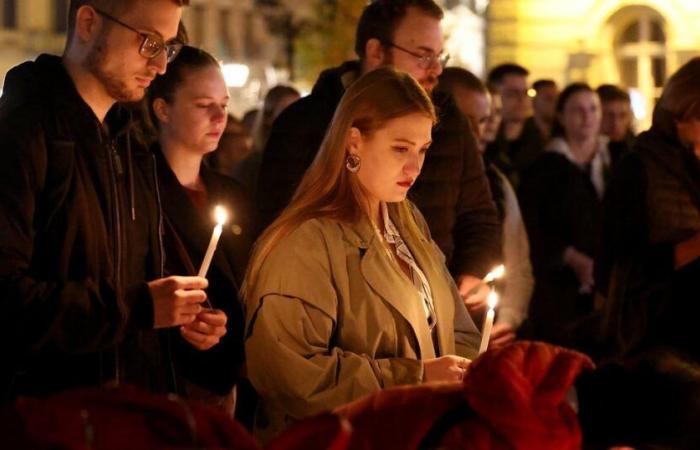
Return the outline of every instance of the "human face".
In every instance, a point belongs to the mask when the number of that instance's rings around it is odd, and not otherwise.
[[[471,90],[465,89],[461,87],[456,87],[453,93],[453,95],[458,107],[464,116],[468,119],[478,141],[482,139],[490,114],[490,100],[487,94]]]
[[[600,103],[596,93],[589,91],[579,91],[570,96],[565,105],[563,112],[558,117],[565,131],[566,139],[572,141],[587,141],[597,136],[600,129],[600,122],[601,118]]]
[[[616,142],[624,140],[632,125],[632,112],[630,103],[622,100],[616,100],[602,103],[602,112],[601,133],[609,137],[611,141]]]
[[[165,73],[167,62],[166,52],[162,52],[156,57],[149,59],[142,56],[139,51],[144,38],[129,28],[120,25],[98,14],[102,24],[102,28],[89,51],[86,60],[86,67],[101,83],[108,95],[116,101],[123,102],[139,101],[143,97],[146,89],[156,75]],[[165,42],[175,39],[181,15],[182,9],[171,0],[144,0],[134,3],[134,5],[116,18],[140,32],[157,35]]]
[[[482,140],[480,143],[480,149],[484,152],[486,144],[495,141],[502,119],[502,106],[500,94],[493,94],[491,97],[491,105],[490,114],[483,132]]]
[[[351,132],[350,152],[359,156],[361,160],[361,165],[357,175],[359,181],[369,195],[370,205],[377,206],[379,202],[399,202],[405,199],[408,191],[420,173],[431,138],[432,120],[426,116],[417,112],[388,121],[382,127],[367,135],[363,135],[354,127]]]
[[[426,14],[414,7],[409,7],[405,16],[399,23],[395,30],[392,43],[413,53],[426,56],[433,55],[440,55],[443,51],[443,39],[439,20]],[[414,77],[428,93],[436,86],[438,77],[442,72],[442,67],[438,61],[426,68],[422,68],[420,59],[413,55],[390,45],[385,45],[385,64],[390,64]]]
[[[526,76],[510,74],[504,77],[499,87],[499,91],[502,101],[502,117],[505,122],[522,122],[532,115],[532,103],[528,93],[528,84]]]
[[[556,103],[558,98],[559,92],[558,88],[555,86],[548,86],[540,89],[537,93],[532,102],[535,115],[548,122],[553,121],[556,115]]]
[[[183,148],[201,155],[211,152],[216,148],[226,127],[227,117],[227,107],[229,99],[228,91],[221,71],[218,66],[212,65],[185,74],[184,80],[176,90],[171,103],[164,103],[165,113],[160,124],[163,133]]]

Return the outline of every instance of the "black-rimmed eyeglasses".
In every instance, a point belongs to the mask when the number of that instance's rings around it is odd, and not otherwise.
[[[437,63],[441,68],[445,68],[446,65],[450,58],[450,54],[444,53],[436,54],[432,53],[428,54],[421,54],[410,50],[398,45],[391,41],[385,40],[384,44],[402,51],[418,59],[418,66],[422,69],[428,69],[432,67]]]
[[[94,8],[96,12],[105,18],[118,24],[140,35],[142,39],[139,50],[140,55],[148,59],[154,59],[165,50],[168,63],[172,62],[180,51],[184,44],[178,40],[174,39],[168,42],[164,42],[163,38],[155,34],[142,32],[115,17],[96,8]]]

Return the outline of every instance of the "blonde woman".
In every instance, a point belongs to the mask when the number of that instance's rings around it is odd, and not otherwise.
[[[248,315],[246,349],[249,377],[261,397],[255,430],[264,441],[293,421],[326,410],[387,387],[433,381],[459,381],[478,349],[479,336],[420,213],[406,199],[407,192],[420,173],[436,116],[430,99],[414,78],[390,68],[380,68],[361,77],[348,88],[339,106],[316,159],[304,177],[290,205],[265,232],[256,245],[243,291]]]

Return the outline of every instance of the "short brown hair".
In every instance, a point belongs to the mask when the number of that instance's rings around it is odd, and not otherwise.
[[[73,33],[75,26],[75,22],[78,9],[83,6],[91,6],[107,13],[112,14],[116,14],[126,10],[140,0],[71,0],[68,15],[68,22],[67,33],[69,40]],[[189,6],[189,0],[171,0],[179,6]]]
[[[437,90],[442,92],[453,93],[456,87],[460,87],[466,90],[476,92],[482,94],[487,94],[488,90],[482,81],[475,75],[471,72],[463,68],[457,67],[449,67],[444,69],[438,80]]]
[[[443,18],[444,13],[438,4],[433,0],[374,0],[364,9],[359,21],[356,31],[355,52],[362,60],[365,56],[366,45],[369,39],[376,38],[383,44],[392,41],[394,33],[400,22],[406,15],[409,7],[416,8],[426,15],[433,17],[439,20]]]
[[[675,121],[683,121],[691,119],[700,119],[700,85],[698,81],[700,74],[700,57],[694,57],[673,74],[664,87],[662,94],[654,110],[652,128],[659,129],[665,133],[672,136],[677,134]]]

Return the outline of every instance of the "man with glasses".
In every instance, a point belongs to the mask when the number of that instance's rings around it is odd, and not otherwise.
[[[2,401],[21,395],[47,395],[67,388],[123,382],[162,392],[176,390],[173,361],[169,358],[168,345],[172,327],[193,326],[205,299],[206,280],[198,277],[164,277],[159,196],[152,155],[131,145],[129,113],[118,103],[139,101],[155,76],[165,72],[168,60],[174,58],[182,44],[175,39],[185,0],[72,0],[70,7],[67,45],[62,57],[42,55],[11,70],[6,77],[0,108],[0,293],[3,309],[1,322],[3,365],[0,375]],[[221,331],[217,325],[200,331],[205,335]]]
[[[488,88],[500,96],[502,101],[502,123],[495,141],[488,145],[485,156],[497,166],[509,179],[514,188],[518,188],[521,175],[543,151],[546,143],[545,137],[533,117],[533,106],[529,91],[528,79],[529,71],[520,65],[507,63],[495,67],[490,71],[487,80]]]
[[[355,50],[360,59],[322,72],[310,95],[299,100],[284,111],[275,122],[264,152],[257,189],[257,199],[263,223],[268,226],[289,202],[304,173],[314,159],[335,110],[346,88],[362,74],[388,64],[413,76],[428,92],[432,91],[449,57],[443,52],[443,36],[439,25],[444,13],[433,0],[374,0],[364,10],[357,28]],[[468,124],[451,99],[434,94],[433,99],[438,108],[440,122],[433,132],[433,143],[427,152],[422,172],[409,193],[427,220],[433,239],[440,246],[457,281],[463,298],[473,305],[483,305],[486,292],[481,290],[475,295],[481,279],[500,258],[500,235],[497,214],[491,198],[482,162]]]

